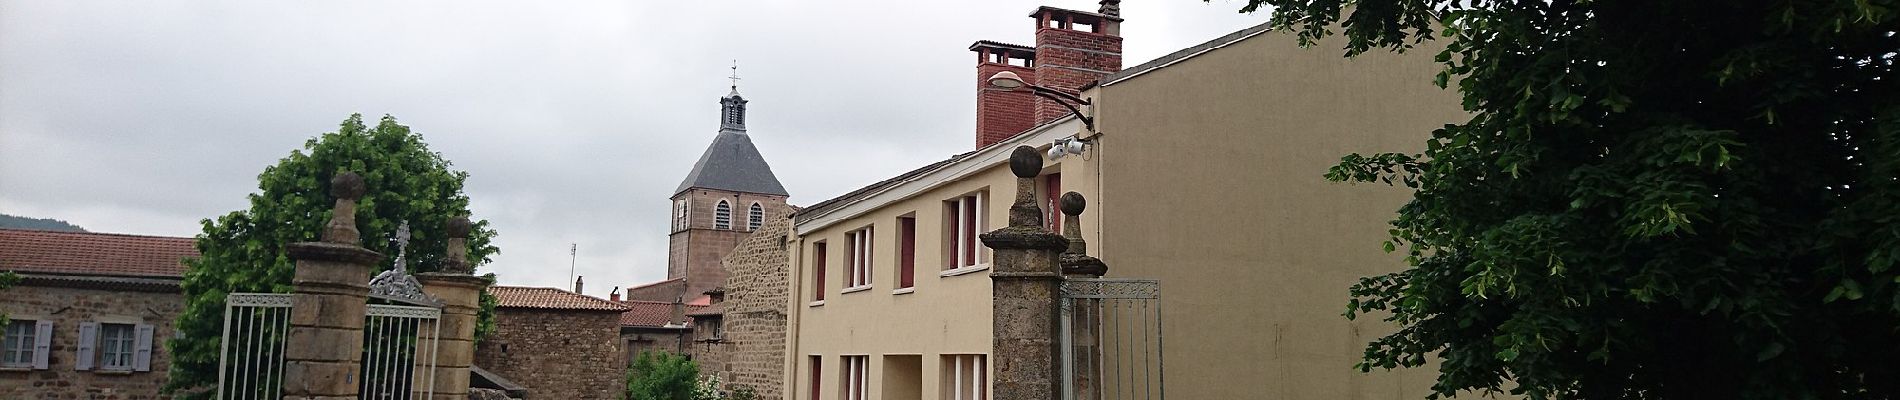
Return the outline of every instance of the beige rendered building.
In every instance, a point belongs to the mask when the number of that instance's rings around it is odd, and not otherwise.
[[[978,149],[807,208],[796,216],[789,250],[793,285],[784,392],[789,399],[983,399],[989,385],[992,305],[986,252],[969,250],[968,232],[1000,228],[1017,185],[1004,160],[1017,145],[1046,149],[1061,138],[1085,141],[1082,153],[1046,161],[1035,189],[1047,215],[1054,194],[1075,190],[1090,201],[1081,221],[1089,252],[1109,264],[1108,277],[1157,279],[1161,282],[1167,395],[1179,399],[1407,399],[1424,397],[1434,375],[1428,370],[1362,373],[1352,368],[1368,341],[1392,329],[1371,317],[1349,322],[1342,316],[1349,286],[1361,277],[1402,269],[1402,259],[1378,250],[1394,211],[1410,198],[1403,188],[1326,182],[1321,176],[1345,154],[1419,150],[1433,128],[1464,119],[1455,92],[1432,86],[1435,48],[1396,54],[1376,52],[1344,60],[1335,40],[1302,50],[1291,33],[1249,28],[1138,66],[1101,75],[1077,88],[1095,128],[1074,117],[1037,118],[1037,125],[1009,138],[986,143],[980,121]],[[999,67],[988,50],[1033,60],[1014,71],[1029,81],[1062,90],[1069,88],[1024,74],[1047,66],[1045,35],[1066,27],[1038,19],[1038,47],[979,42],[979,89]],[[1104,14],[1055,10],[1059,19],[1086,19],[1098,35],[1121,20]],[[979,94],[979,113],[998,111],[983,104],[992,93]]]

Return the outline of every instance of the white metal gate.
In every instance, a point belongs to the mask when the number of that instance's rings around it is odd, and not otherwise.
[[[390,305],[369,305],[366,315],[361,375],[361,399],[392,400],[432,397],[440,310],[433,307]]]
[[[433,395],[439,327],[440,309],[434,307],[381,304],[369,304],[366,309],[359,385],[362,399],[388,400],[428,398]],[[292,301],[289,294],[236,293],[228,295],[221,343],[217,399],[278,399],[282,397],[285,345]]]
[[[291,295],[264,293],[235,293],[227,295],[220,351],[217,399],[276,399],[281,397],[284,360],[284,340],[289,324]]]
[[[1164,370],[1159,284],[1157,280],[1130,279],[1082,278],[1071,277],[1062,282],[1060,305],[1060,356],[1063,400],[1140,399],[1165,399]]]

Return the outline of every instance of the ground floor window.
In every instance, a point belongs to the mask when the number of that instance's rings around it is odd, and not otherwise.
[[[868,389],[867,374],[868,356],[842,356],[843,369],[841,376],[839,396],[840,400],[863,400],[867,398],[866,393]]]
[[[942,369],[943,398],[953,400],[987,400],[987,369],[986,356],[981,354],[958,354],[956,355],[944,355]]]

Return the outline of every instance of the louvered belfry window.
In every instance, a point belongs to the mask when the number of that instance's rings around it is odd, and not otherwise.
[[[731,229],[732,215],[730,203],[722,199],[716,206],[715,211],[715,229]]]

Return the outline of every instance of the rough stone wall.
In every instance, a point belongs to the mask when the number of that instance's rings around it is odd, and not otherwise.
[[[47,370],[0,370],[0,399],[170,399],[156,394],[168,376],[170,355],[162,343],[175,335],[171,324],[183,309],[183,296],[176,292],[148,292],[67,287],[33,286],[29,282],[0,292],[0,311],[17,319],[52,320],[54,324]],[[79,323],[98,320],[113,322],[134,320],[154,327],[150,372],[75,371]]]
[[[727,383],[750,386],[764,399],[783,399],[782,380],[787,332],[788,263],[786,241],[791,228],[790,207],[769,213],[763,226],[744,240],[721,261],[729,272],[726,282],[725,312],[723,322],[728,374],[722,377]]]
[[[627,289],[624,298],[628,300],[635,300],[665,302],[674,302],[676,298],[680,297],[684,290],[685,280],[673,281],[669,280],[648,286]],[[692,301],[690,297],[683,300]]]
[[[716,374],[724,382],[730,383],[733,378],[731,358],[732,343],[723,339],[715,340],[711,324],[723,320],[718,316],[701,316],[695,317],[689,353],[698,364],[702,375]]]
[[[680,194],[675,199],[685,198],[689,201],[689,229],[673,231],[669,238],[668,278],[687,277],[686,295],[688,301],[699,296],[705,291],[725,283],[726,271],[719,263],[749,233],[746,229],[748,207],[756,201],[766,210],[766,222],[770,223],[774,215],[783,215],[789,207],[785,203],[786,197],[696,188]],[[716,229],[715,218],[716,205],[722,198],[731,205],[732,229]]]
[[[573,310],[505,308],[497,310],[495,333],[476,348],[476,365],[527,388],[528,399],[618,399],[623,392],[625,367],[618,322],[620,312]]]
[[[622,365],[629,365],[641,351],[653,351],[682,354],[692,349],[679,346],[681,341],[688,332],[684,329],[668,328],[622,328],[620,335],[623,349]]]

